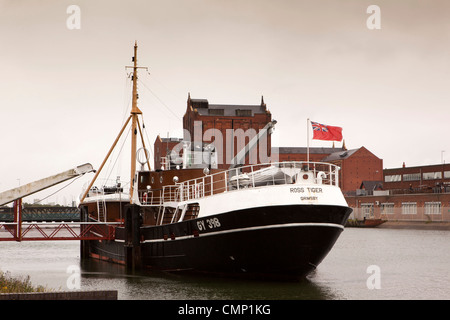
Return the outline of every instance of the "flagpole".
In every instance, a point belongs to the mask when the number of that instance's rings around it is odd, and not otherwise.
[[[310,120],[311,119],[307,118],[307,161],[309,167],[309,124]]]

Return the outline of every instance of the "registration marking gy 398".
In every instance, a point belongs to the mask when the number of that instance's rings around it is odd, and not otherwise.
[[[218,218],[216,217],[208,219],[204,220],[201,220],[197,221],[197,226],[200,232],[201,231],[208,229],[206,228],[212,229],[217,228],[221,226],[221,224]]]

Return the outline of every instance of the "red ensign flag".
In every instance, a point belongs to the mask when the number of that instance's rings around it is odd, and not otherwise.
[[[342,141],[343,138],[342,133],[342,128],[340,127],[326,125],[311,121],[312,126],[313,130],[313,139],[320,140],[338,141]]]

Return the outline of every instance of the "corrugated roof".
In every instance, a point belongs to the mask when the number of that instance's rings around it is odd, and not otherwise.
[[[360,189],[371,190],[383,189],[383,181],[371,181],[364,180],[361,184]]]
[[[272,150],[273,153],[286,154],[306,154],[307,152],[307,147],[273,147]],[[310,147],[309,149],[310,154],[329,154],[337,152],[341,152],[345,151],[341,148],[321,147]]]
[[[209,104],[207,108],[198,108],[197,111],[200,115],[219,115],[217,114],[210,114],[209,110],[223,110],[223,116],[237,116],[237,110],[250,110],[251,112],[251,116],[252,116],[256,113],[265,113],[266,110],[264,106],[258,105],[231,105],[213,104]]]
[[[336,152],[332,153],[328,156],[325,158],[321,160],[323,161],[329,161],[346,159],[352,155],[357,151],[360,149],[353,149],[351,150],[343,150]]]
[[[196,110],[200,115],[206,116],[210,115],[213,116],[253,116],[258,113],[266,113],[266,105],[262,98],[261,104],[257,105],[238,105],[216,104],[210,104],[207,99],[191,99],[189,95],[189,102],[192,108]]]

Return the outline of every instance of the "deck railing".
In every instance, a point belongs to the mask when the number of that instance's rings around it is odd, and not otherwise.
[[[208,174],[204,176],[172,185],[164,186],[162,190],[139,190],[139,199],[142,205],[161,205],[168,202],[179,202],[192,200],[214,195],[220,193],[245,189],[287,184],[307,184],[330,185],[339,186],[339,167],[335,165],[327,163],[311,162],[287,161],[274,163],[251,165],[231,169],[212,174]]]

